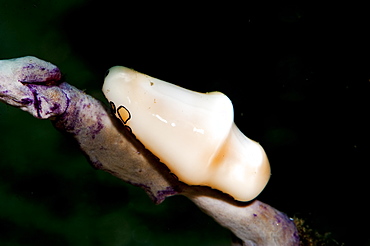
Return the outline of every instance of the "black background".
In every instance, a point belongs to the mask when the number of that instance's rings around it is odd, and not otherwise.
[[[322,233],[330,232],[335,239],[348,245],[370,245],[367,235],[368,205],[368,177],[369,127],[368,111],[370,86],[368,37],[369,19],[366,7],[353,4],[278,3],[270,4],[265,3],[253,4],[228,2],[208,3],[175,2],[167,4],[142,2],[86,1],[63,6],[48,1],[28,2],[25,6],[19,1],[15,4],[3,3],[0,11],[8,15],[0,21],[2,59],[28,55],[34,55],[60,66],[68,82],[103,100],[100,90],[106,69],[115,65],[123,65],[155,77],[198,91],[222,91],[232,99],[235,109],[235,122],[247,136],[259,142],[266,149],[272,168],[271,180],[258,199],[275,207],[291,216],[303,217]],[[65,162],[75,159],[76,165],[85,166],[86,170],[68,168],[62,178],[59,169],[54,170],[56,177],[52,180],[48,174],[41,178],[61,187],[54,195],[58,201],[62,192],[70,207],[89,205],[88,199],[97,196],[93,203],[116,209],[129,200],[145,201],[144,218],[154,216],[154,220],[181,221],[182,226],[158,226],[164,229],[155,236],[162,235],[170,241],[168,234],[184,237],[193,230],[214,225],[193,225],[195,218],[180,214],[175,205],[190,213],[197,210],[183,198],[173,198],[156,208],[143,196],[135,199],[135,194],[142,191],[123,185],[109,176],[96,175],[73,148],[67,153],[58,150],[71,144],[57,133],[50,140],[49,134],[43,138],[29,141],[45,141],[51,154],[38,153],[37,160],[61,159]],[[19,138],[28,139],[36,135],[27,129],[20,133],[21,124],[14,126],[13,121],[27,118],[31,123],[24,128],[31,129],[50,125],[29,118],[1,104],[3,147],[19,151]],[[37,184],[34,174],[27,176],[24,157],[16,163],[13,154],[1,161],[1,169],[16,173],[12,180],[7,174],[0,178],[2,184],[12,186],[20,183],[17,165],[21,166],[23,175]],[[29,191],[21,184],[19,189],[12,189],[6,197],[20,196],[27,201],[27,192],[42,193],[45,185],[35,185]],[[20,230],[31,222],[9,216],[6,220],[14,224],[12,231]],[[64,183],[66,175],[70,186],[76,186],[75,180],[81,172],[89,176],[78,183],[76,190],[70,192]],[[166,245],[152,238],[144,243],[130,241],[127,245]],[[54,230],[63,239],[74,243],[72,233]],[[72,207],[67,213],[85,218]],[[79,233],[79,245],[90,245],[91,241],[81,239]],[[102,193],[105,200],[91,190],[90,185]],[[4,238],[4,242],[20,242],[10,236]],[[50,191],[41,198],[52,202]],[[88,194],[85,200],[72,192]],[[126,198],[115,198],[114,194],[121,192]],[[94,235],[89,228],[85,230],[86,235]],[[38,27],[30,30],[24,23]],[[150,223],[144,220],[143,224],[151,229]],[[103,216],[90,207],[96,216]],[[45,202],[32,198],[36,204]],[[175,218],[165,220],[166,214]],[[47,202],[44,209],[52,209]],[[98,242],[109,239],[94,239]],[[42,170],[42,163],[37,169]]]

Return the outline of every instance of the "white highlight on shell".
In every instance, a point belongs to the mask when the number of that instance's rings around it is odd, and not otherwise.
[[[110,69],[103,86],[103,92],[108,100],[113,104],[116,116],[127,126],[131,128],[136,137],[174,173],[180,180],[190,185],[200,185],[209,186],[224,192],[241,201],[248,201],[254,199],[264,188],[270,178],[270,166],[266,155],[262,147],[256,142],[246,137],[233,122],[233,105],[227,96],[219,92],[202,93],[191,91],[135,71],[125,67],[116,66]]]

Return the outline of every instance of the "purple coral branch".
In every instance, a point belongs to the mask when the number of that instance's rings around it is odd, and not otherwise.
[[[257,200],[247,203],[237,202],[227,195],[207,187],[189,186],[181,182],[154,156],[121,124],[112,116],[102,103],[67,83],[61,81],[61,74],[58,68],[52,64],[33,57],[23,57],[15,59],[0,61],[0,100],[28,112],[37,118],[51,120],[56,128],[72,135],[76,140],[94,167],[108,172],[133,185],[142,187],[155,203],[161,203],[166,197],[178,194],[184,195],[194,202],[200,209],[212,217],[221,225],[231,230],[237,239],[232,245],[286,245],[299,245],[299,237],[294,222],[283,213]]]

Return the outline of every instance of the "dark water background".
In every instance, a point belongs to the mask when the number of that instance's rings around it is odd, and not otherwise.
[[[237,4],[232,2],[208,3],[175,2],[171,5],[145,2],[68,0],[60,1],[36,0],[26,1],[16,0],[8,1],[0,0],[0,59],[33,55],[58,65],[64,73],[68,82],[102,100],[101,88],[106,70],[113,65],[124,65],[158,78],[198,91],[223,91],[234,102],[236,123],[247,136],[261,143],[268,155],[272,166],[272,178],[259,199],[292,216],[304,217],[321,233],[330,232],[335,239],[348,245],[370,245],[367,222],[370,218],[368,209],[369,165],[369,119],[368,115],[370,86],[369,41],[369,17],[365,5],[343,4],[327,5],[311,3]],[[172,197],[156,207],[141,189],[130,186],[108,174],[92,169],[73,143],[52,128],[50,122],[37,120],[17,109],[0,103],[0,245],[229,245],[229,234],[196,208],[191,202],[181,197]]]

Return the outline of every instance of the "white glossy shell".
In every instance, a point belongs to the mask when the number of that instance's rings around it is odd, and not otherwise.
[[[270,167],[265,153],[261,146],[243,135],[233,122],[233,107],[229,98],[220,92],[202,93],[195,92],[154,78],[127,68],[118,66],[110,69],[103,86],[103,92],[114,108],[116,116],[127,126],[131,128],[136,137],[155,155],[182,181],[190,185],[203,185],[218,189],[233,196],[236,200],[247,201],[253,199],[260,193],[265,186],[270,176]]]

